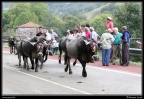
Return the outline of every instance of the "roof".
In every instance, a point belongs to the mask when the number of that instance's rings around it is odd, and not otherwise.
[[[37,28],[43,26],[32,22],[28,22],[28,23],[18,26],[18,28]]]

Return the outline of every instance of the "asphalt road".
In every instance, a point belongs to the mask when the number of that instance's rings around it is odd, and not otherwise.
[[[98,67],[87,66],[86,69],[87,73],[87,77],[86,78],[82,77],[82,68],[83,67],[78,64],[76,66],[72,66],[72,63],[71,65],[73,73],[71,75],[67,72],[64,72],[64,68],[63,61],[60,65],[57,60],[48,59],[44,65],[43,69],[41,71],[40,67],[37,73],[33,70],[27,70],[23,68],[19,68],[18,64],[18,60],[17,56],[8,52],[3,52],[2,57],[2,67],[3,65],[2,72],[2,94],[5,95],[47,95],[45,96],[54,95],[85,95],[136,95],[141,95],[142,93],[142,76],[141,74],[133,73],[128,72],[102,68]]]

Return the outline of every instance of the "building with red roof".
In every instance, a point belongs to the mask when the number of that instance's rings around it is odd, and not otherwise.
[[[44,26],[31,22],[28,22],[28,23],[20,25],[21,26],[17,26],[16,31],[16,36],[27,36],[31,37],[36,36],[36,33],[38,33],[40,27],[44,28]]]

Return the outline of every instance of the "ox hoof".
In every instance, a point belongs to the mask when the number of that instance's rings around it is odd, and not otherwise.
[[[35,72],[38,72],[38,70],[35,70]]]
[[[32,70],[34,70],[34,67],[31,67]]]
[[[69,74],[72,74],[72,71],[69,71]]]
[[[86,73],[82,73],[83,78],[84,77],[87,77],[87,74]]]
[[[61,64],[61,61],[59,59],[59,64]]]
[[[40,69],[44,68],[42,67],[44,66],[40,66]]]
[[[74,67],[76,63],[74,61],[73,65]]]
[[[63,71],[67,72],[68,70],[68,68],[64,68],[66,69]]]
[[[64,64],[65,65],[67,65],[65,61]]]

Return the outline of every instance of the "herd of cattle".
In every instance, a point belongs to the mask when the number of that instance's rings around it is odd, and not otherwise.
[[[27,37],[24,39],[22,39],[17,42],[16,43],[13,37],[9,38],[9,46],[11,47],[15,46],[14,47],[16,50],[16,54],[18,57],[19,62],[19,66],[21,66],[21,57],[23,58],[23,62],[24,62],[23,68],[26,68],[28,71],[29,69],[28,59],[29,57],[32,67],[30,68],[36,71],[34,72],[38,72],[39,62],[41,63],[40,65],[40,69],[44,68],[43,67],[43,63],[46,62],[49,54],[50,46],[51,46],[48,42],[47,44],[46,38],[45,38],[41,36],[37,36],[32,38]],[[78,59],[83,68],[82,71],[82,75],[83,77],[87,77],[86,67],[86,63],[92,62],[93,64],[94,60],[93,58],[94,52],[94,48],[95,50],[96,45],[92,45],[94,44],[85,37],[82,37],[71,39],[67,37],[64,37],[60,39],[59,44],[59,53],[60,51],[59,60],[58,62],[61,64],[61,56],[63,51],[65,53],[64,58],[64,63],[66,66],[64,70],[65,70],[66,73],[69,69],[69,74],[72,74],[72,72],[70,64],[70,59],[73,58],[75,59],[75,62],[72,64],[75,65]]]

